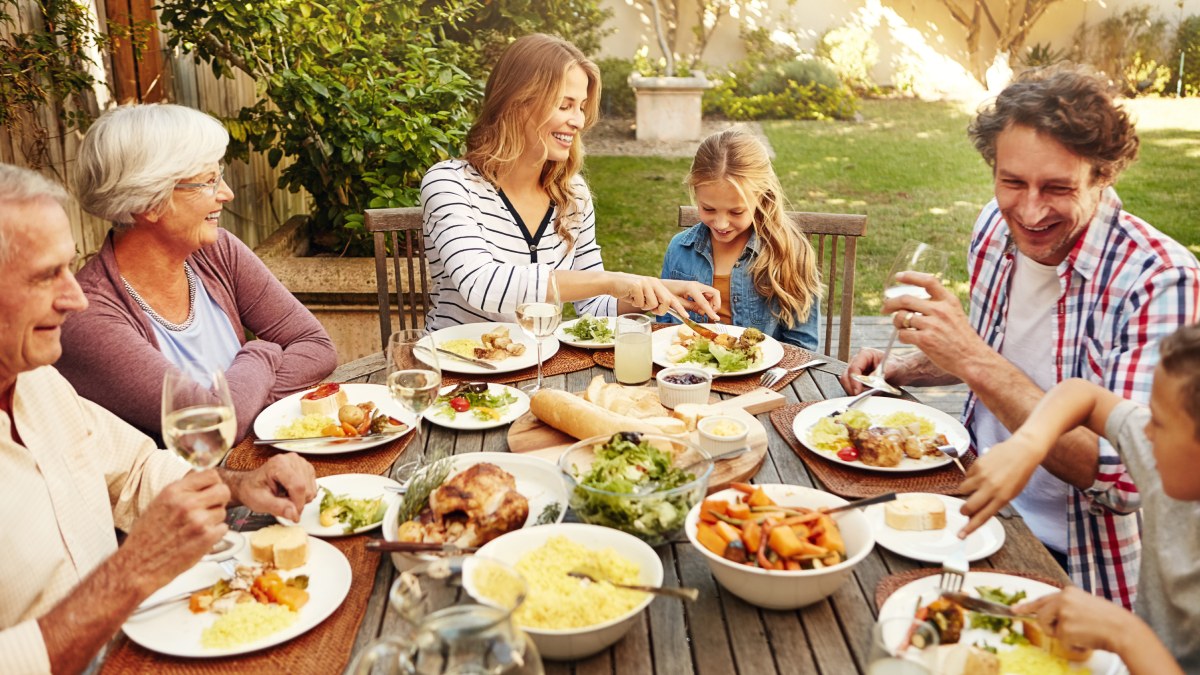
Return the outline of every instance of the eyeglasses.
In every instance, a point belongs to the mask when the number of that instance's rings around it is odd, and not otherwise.
[[[220,164],[217,177],[211,181],[200,183],[191,183],[185,182],[176,184],[174,189],[192,190],[209,189],[215,198],[223,181],[225,170],[224,164]]]

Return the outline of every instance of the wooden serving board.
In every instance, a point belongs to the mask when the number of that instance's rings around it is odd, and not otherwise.
[[[767,430],[753,415],[776,409],[786,403],[783,395],[766,388],[760,388],[749,393],[725,400],[712,400],[710,404],[721,409],[721,413],[739,419],[747,425],[750,451],[736,457],[718,461],[710,478],[708,490],[711,493],[728,487],[730,483],[744,481],[754,476],[762,465],[767,454]],[[507,436],[510,452],[534,455],[552,462],[557,462],[562,453],[578,439],[545,424],[529,411],[511,424]],[[694,431],[689,434],[690,441],[699,444],[699,433]]]

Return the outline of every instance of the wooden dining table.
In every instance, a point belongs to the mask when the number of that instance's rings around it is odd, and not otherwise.
[[[864,673],[871,632],[877,616],[875,597],[877,584],[888,576],[928,566],[878,547],[856,566],[851,579],[826,600],[795,611],[771,611],[752,606],[719,587],[703,557],[683,536],[657,549],[665,570],[664,585],[686,585],[700,589],[699,599],[691,604],[664,598],[655,599],[631,631],[614,646],[589,658],[571,662],[545,661],[547,674],[659,674],[699,673],[705,675],[791,673]],[[1069,579],[1016,513],[1009,512],[1001,520],[1007,537],[1004,546],[993,555],[972,565],[973,569],[1003,569],[1065,584]],[[482,431],[457,431],[430,425],[424,448],[409,447],[396,461],[407,462],[435,453],[508,452],[505,427]],[[397,618],[388,608],[387,593],[397,572],[386,555],[373,580],[354,580],[374,586],[352,650],[355,655],[373,641],[395,630]],[[768,456],[752,482],[791,484],[822,488],[794,451],[762,413],[768,436]],[[846,396],[838,378],[847,364],[828,359],[826,364],[810,368],[781,391],[791,404]],[[333,375],[333,381],[383,383],[386,376],[383,355],[374,355],[340,366]],[[580,392],[597,373],[612,381],[612,371],[598,367],[546,378],[544,386]]]

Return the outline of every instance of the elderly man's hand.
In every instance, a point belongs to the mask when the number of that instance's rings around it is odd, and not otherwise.
[[[266,513],[297,521],[304,506],[317,495],[314,469],[310,463],[294,453],[272,456],[263,466],[248,472],[226,471],[221,475],[230,486],[234,500],[257,512]]]
[[[855,395],[865,391],[868,387],[856,379],[855,375],[870,375],[876,371],[884,356],[884,351],[872,348],[863,348],[850,361],[847,369],[839,378],[842,385],[848,394]],[[892,382],[894,375],[889,377],[888,373],[883,373],[886,381]],[[891,365],[896,362],[890,359]],[[894,368],[887,369],[894,372]]]
[[[992,351],[973,329],[958,298],[941,284],[934,275],[915,272],[902,272],[896,275],[897,283],[914,285],[925,289],[930,298],[922,298],[912,295],[903,295],[885,300],[882,308],[885,313],[892,313],[893,323],[898,330],[898,341],[919,348],[931,362],[943,371],[964,380],[964,371],[969,360]]]
[[[133,564],[129,572],[143,576],[150,591],[157,589],[197,563],[229,530],[225,522],[226,506],[231,496],[228,486],[223,483],[215,469],[190,473],[163,489],[135,522],[122,548]]]

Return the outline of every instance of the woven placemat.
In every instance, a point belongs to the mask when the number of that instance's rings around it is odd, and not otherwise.
[[[543,378],[583,370],[593,367],[593,362],[589,351],[560,343],[559,351],[543,363],[542,368]],[[454,385],[464,382],[483,382],[507,384],[528,380],[536,379],[538,369],[534,366],[520,370],[492,375],[482,374],[457,374],[443,371],[443,385]]]
[[[349,473],[361,473],[383,475],[387,473],[397,458],[404,452],[414,434],[409,433],[394,441],[362,450],[329,455],[307,455],[303,456],[313,465],[317,477]],[[256,437],[252,434],[239,444],[228,454],[225,465],[228,469],[246,471],[257,469],[274,455],[287,452],[270,446],[259,446],[252,444]]]
[[[877,611],[881,608],[888,597],[898,589],[918,579],[939,574],[943,573],[940,567],[915,569],[887,576],[881,579],[876,586],[875,597],[875,605]],[[1058,588],[1064,587],[1061,582],[1038,574],[1000,569],[979,568],[974,571],[1016,576],[1031,579]]]
[[[291,675],[341,673],[347,666],[372,590],[380,555],[364,550],[365,535],[327,541],[342,551],[350,563],[352,580],[348,594],[339,608],[320,624],[299,637],[277,646],[245,655],[214,659],[187,659],[161,655],[142,648],[122,635],[106,657],[101,672],[105,675],[159,675],[164,673],[187,675],[220,675],[236,673],[287,673]]]
[[[744,376],[713,378],[711,390],[737,395],[751,392],[761,387],[760,380],[762,372]],[[777,367],[791,368],[813,360],[818,355],[791,345],[783,344],[784,355]],[[598,350],[592,353],[592,359],[596,365],[612,370],[615,366],[614,350]],[[795,371],[787,374],[771,388],[776,391],[780,391],[803,373],[803,371]],[[654,364],[653,373],[657,374],[663,368]]]
[[[959,489],[963,476],[953,463],[934,469],[912,473],[878,472],[850,467],[826,459],[803,445],[793,433],[793,420],[798,413],[815,402],[786,405],[770,413],[770,419],[780,435],[801,459],[809,470],[829,491],[844,497],[859,498],[870,497],[894,491],[901,492],[925,492],[952,495],[962,494]],[[960,460],[968,470],[974,460],[974,453],[967,453]]]

